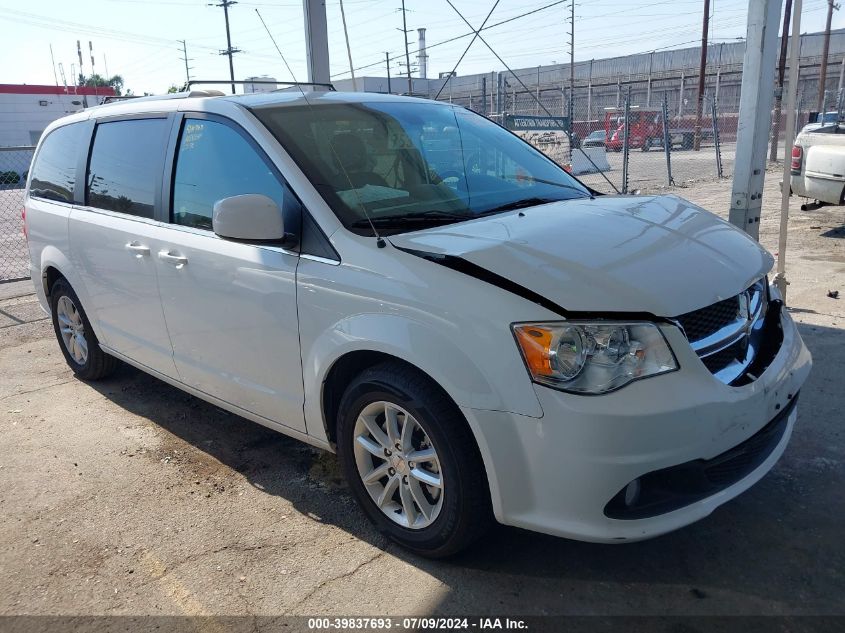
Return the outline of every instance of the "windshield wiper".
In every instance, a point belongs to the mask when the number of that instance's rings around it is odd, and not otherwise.
[[[584,197],[588,197],[594,200],[594,196],[589,191],[585,191],[577,187],[567,184],[544,179],[536,178],[532,176],[522,176],[523,179],[535,182],[572,190],[582,194]]]
[[[368,219],[364,218],[353,222],[351,226],[355,228],[366,228],[372,225],[385,227],[390,226],[413,224],[445,223],[468,220],[478,216],[472,215],[433,210],[423,212],[372,217]]]
[[[563,201],[558,198],[534,197],[522,199],[500,205],[487,210],[478,215],[485,216],[507,211],[530,207],[553,202]]]

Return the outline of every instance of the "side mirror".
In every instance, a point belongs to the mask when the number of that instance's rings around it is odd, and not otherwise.
[[[262,194],[245,194],[225,198],[216,202],[213,208],[212,225],[214,233],[223,238],[252,241],[278,241],[286,238],[281,210],[274,200]]]

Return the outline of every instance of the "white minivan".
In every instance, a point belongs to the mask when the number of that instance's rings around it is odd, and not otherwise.
[[[52,123],[39,143],[28,181],[24,212],[34,285],[71,369],[83,380],[104,379],[121,360],[238,415],[337,454],[353,495],[376,526],[407,548],[431,557],[451,555],[479,536],[493,521],[574,539],[614,543],[653,537],[696,521],[759,481],[784,452],[796,420],[799,389],[810,371],[811,358],[776,290],[767,281],[773,257],[739,229],[676,196],[600,196],[515,135],[465,108],[423,99],[326,91],[222,96],[200,93],[137,99],[87,110]]]

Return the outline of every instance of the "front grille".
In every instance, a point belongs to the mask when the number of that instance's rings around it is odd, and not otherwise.
[[[744,360],[748,346],[744,340],[740,340],[732,345],[712,354],[702,358],[704,365],[714,374],[729,366],[735,360]]]
[[[732,322],[736,319],[739,311],[739,295],[723,300],[701,309],[690,312],[677,317],[677,321],[681,324],[689,340],[694,341],[706,338]]]
[[[722,382],[730,384],[742,379],[763,341],[763,326],[768,309],[768,301],[765,279],[761,279],[742,293],[697,310],[675,317],[675,321],[683,330],[693,349],[707,369]]]

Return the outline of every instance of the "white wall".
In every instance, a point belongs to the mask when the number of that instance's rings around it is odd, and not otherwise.
[[[0,146],[21,146],[34,145],[45,128],[49,123],[70,113],[76,112],[84,108],[86,104],[92,106],[102,101],[102,97],[96,100],[94,96],[72,95],[16,94],[0,93]],[[47,105],[40,105],[43,101]]]

